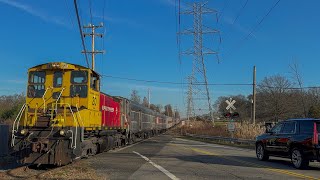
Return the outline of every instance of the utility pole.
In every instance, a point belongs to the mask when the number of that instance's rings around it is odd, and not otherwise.
[[[83,35],[84,37],[89,36],[91,36],[92,48],[92,50],[90,51],[82,51],[82,53],[89,54],[91,54],[92,66],[92,70],[95,70],[95,54],[102,53],[104,53],[104,51],[99,51],[95,50],[95,37],[97,36],[101,38],[103,37],[103,34],[97,33],[95,33],[95,30],[98,28],[102,28],[103,26],[102,22],[100,25],[96,25],[90,24],[86,26],[83,26],[84,29],[91,29],[91,33],[83,33]]]
[[[201,110],[208,110],[210,118],[214,123],[213,112],[211,102],[210,93],[208,85],[207,72],[205,62],[205,55],[216,55],[216,57],[218,53],[204,46],[204,42],[203,39],[204,35],[210,35],[218,33],[219,34],[218,30],[210,28],[203,23],[204,19],[204,14],[213,14],[217,15],[217,11],[213,9],[206,7],[208,2],[195,2],[188,4],[189,8],[183,12],[179,10],[180,14],[187,15],[193,15],[193,28],[187,29],[182,31],[177,34],[181,35],[185,35],[189,34],[193,35],[193,48],[179,53],[179,55],[193,55],[192,70],[191,76],[188,77],[189,83],[188,93],[187,100],[187,113],[188,121],[191,114],[203,115],[205,113]],[[196,109],[200,111],[194,113],[194,106],[196,106]],[[207,101],[205,104],[203,100]],[[202,108],[207,107],[209,108]],[[197,100],[197,102],[194,101]]]
[[[253,95],[252,99],[253,97],[252,106],[252,123],[255,124],[256,122],[256,66],[254,66],[253,71]]]
[[[148,108],[150,108],[150,99],[151,93],[150,92],[150,88],[148,88]]]

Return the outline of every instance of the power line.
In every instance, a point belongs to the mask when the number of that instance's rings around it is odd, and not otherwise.
[[[248,34],[239,42],[237,47],[242,47],[242,45],[245,41],[249,39],[252,34],[256,31],[263,22],[269,15],[272,11],[279,3],[282,0],[277,0],[277,1],[268,11],[262,18],[252,29],[249,33],[250,34]]]
[[[67,8],[69,15],[72,26],[75,28],[74,22],[73,22],[72,18],[71,11],[67,2],[67,0],[65,0],[65,4]]]
[[[147,80],[131,78],[122,77],[107,75],[102,75],[103,77],[115,79],[119,79],[133,81],[139,82],[152,83],[165,84],[186,85],[191,84],[187,82],[186,83],[180,82],[165,81],[151,80]],[[230,84],[226,83],[224,84],[212,83],[208,83],[208,85],[215,86],[247,86],[251,85],[252,87],[252,84],[238,83]],[[194,85],[206,85],[204,81],[203,83],[199,82],[201,83],[191,83]]]
[[[191,83],[185,82],[178,82],[168,81],[150,80],[141,79],[131,78],[121,77],[117,76],[107,75],[100,75],[107,78],[126,80],[139,82],[152,83],[164,84],[183,85],[187,85]],[[291,90],[308,89],[320,89],[320,86],[314,86],[298,87],[283,87],[271,86],[261,85],[257,85],[255,86],[268,88],[283,89]],[[208,83],[208,85],[213,86],[253,86],[253,84],[251,83]],[[192,83],[195,85],[205,85],[204,81],[203,83],[199,82],[201,83]]]
[[[223,15],[225,10],[229,3],[229,0],[225,0],[225,2],[219,16],[218,15],[219,20]]]
[[[253,33],[254,32],[257,30],[262,23],[272,11],[279,3],[281,0],[278,0],[269,10],[265,16],[263,16],[263,17],[259,22],[252,30],[244,39],[245,40],[247,40]]]
[[[233,22],[232,25],[235,24],[235,23],[238,19],[245,8],[249,0],[246,0],[246,2],[244,4],[241,8]]]
[[[86,51],[86,47],[85,45],[84,38],[81,25],[79,14],[78,10],[77,1],[78,0],[74,0],[74,5],[77,17],[78,26],[80,33],[82,44],[84,51]],[[87,67],[90,68],[89,63],[88,57],[86,53],[85,52],[86,64],[87,62]]]

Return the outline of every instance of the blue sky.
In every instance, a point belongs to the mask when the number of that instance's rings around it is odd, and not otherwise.
[[[278,74],[291,77],[289,65],[296,62],[299,66],[305,86],[315,86],[320,85],[320,80],[317,76],[320,55],[319,46],[320,38],[319,11],[320,1],[314,0],[305,1],[297,0],[281,0],[278,5],[263,22],[248,40],[241,41],[268,11],[277,0],[249,0],[245,8],[239,13],[246,0],[217,0],[209,2],[208,6],[219,11],[219,23],[212,21],[213,17],[205,16],[207,25],[220,30],[223,42],[204,40],[214,49],[219,48],[220,65],[214,56],[206,58],[209,83],[252,83],[252,66],[257,65],[257,77],[258,81],[267,76]],[[97,24],[103,21],[103,14],[105,15],[105,29],[100,30],[106,34],[104,40],[97,39],[97,48],[106,50],[107,54],[97,56],[97,71],[102,74],[116,76],[140,79],[181,82],[185,81],[185,77],[191,72],[191,57],[183,57],[179,64],[176,37],[177,23],[176,19],[175,0],[105,0],[105,14],[103,10],[104,0],[92,0],[92,8],[93,22]],[[52,61],[63,61],[85,65],[85,58],[80,52],[82,48],[72,0],[0,0],[0,20],[1,24],[0,35],[0,54],[2,70],[0,72],[0,95],[24,92],[25,88],[28,68],[35,65]],[[129,96],[132,89],[137,89],[142,97],[147,95],[147,88],[151,89],[151,102],[157,104],[165,104],[170,103],[184,111],[185,104],[183,100],[185,92],[182,85],[169,85],[138,82],[107,78],[103,78],[103,91],[113,95]],[[236,86],[232,87],[218,86],[211,86],[210,90],[214,101],[217,97],[235,94],[247,94],[251,93],[251,87]],[[86,24],[90,22],[89,0],[79,0],[79,6],[82,23]],[[192,36],[182,38],[182,48],[186,49],[192,46]],[[192,25],[190,17],[181,17],[182,29]],[[234,22],[237,15],[238,19]]]

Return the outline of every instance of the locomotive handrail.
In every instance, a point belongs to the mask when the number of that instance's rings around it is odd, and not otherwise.
[[[24,104],[23,105],[18,114],[13,123],[12,129],[12,133],[11,146],[12,148],[14,145],[15,140],[16,136],[15,133],[16,133],[19,127],[19,123],[18,123],[20,120],[22,116],[23,112],[26,108],[27,104],[26,103]]]
[[[62,88],[62,89],[56,101],[56,108],[55,109],[57,113],[57,109],[58,101],[59,101],[62,94],[65,88]],[[70,106],[70,105],[69,104],[69,106]]]
[[[82,120],[81,116],[79,112],[78,104],[76,104],[77,113],[81,122],[82,126],[81,133],[81,141],[85,140],[84,139],[84,124]]]
[[[77,133],[79,123],[77,120],[77,123],[78,125],[75,125],[76,130],[75,131],[74,141],[73,139],[74,143],[74,146],[72,146],[73,144],[73,142],[71,143],[71,148],[76,149],[77,143],[76,144]],[[56,101],[56,108],[58,104],[61,105],[66,105],[68,106],[73,117],[74,122],[76,122],[75,119],[76,119],[73,111],[70,104],[68,103],[57,103]],[[73,133],[72,131],[72,135],[73,137]],[[60,94],[61,96],[62,91]]]
[[[46,111],[46,107],[45,96],[48,90],[51,89],[52,89],[52,87],[48,87],[48,89],[47,87],[42,97],[44,104],[43,112],[45,113]]]

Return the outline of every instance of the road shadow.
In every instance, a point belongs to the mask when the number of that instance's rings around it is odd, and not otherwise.
[[[183,161],[196,162],[200,163],[211,164],[229,166],[249,167],[250,168],[267,168],[267,167],[283,169],[284,170],[298,170],[293,167],[293,166],[290,160],[282,159],[279,158],[275,159],[272,158],[268,161],[260,161],[255,158],[256,157],[236,156],[228,156],[202,155],[194,155],[190,156],[175,156],[175,159],[176,158]],[[320,166],[315,166],[313,163],[311,166],[304,170],[315,170],[319,171],[320,170]]]

